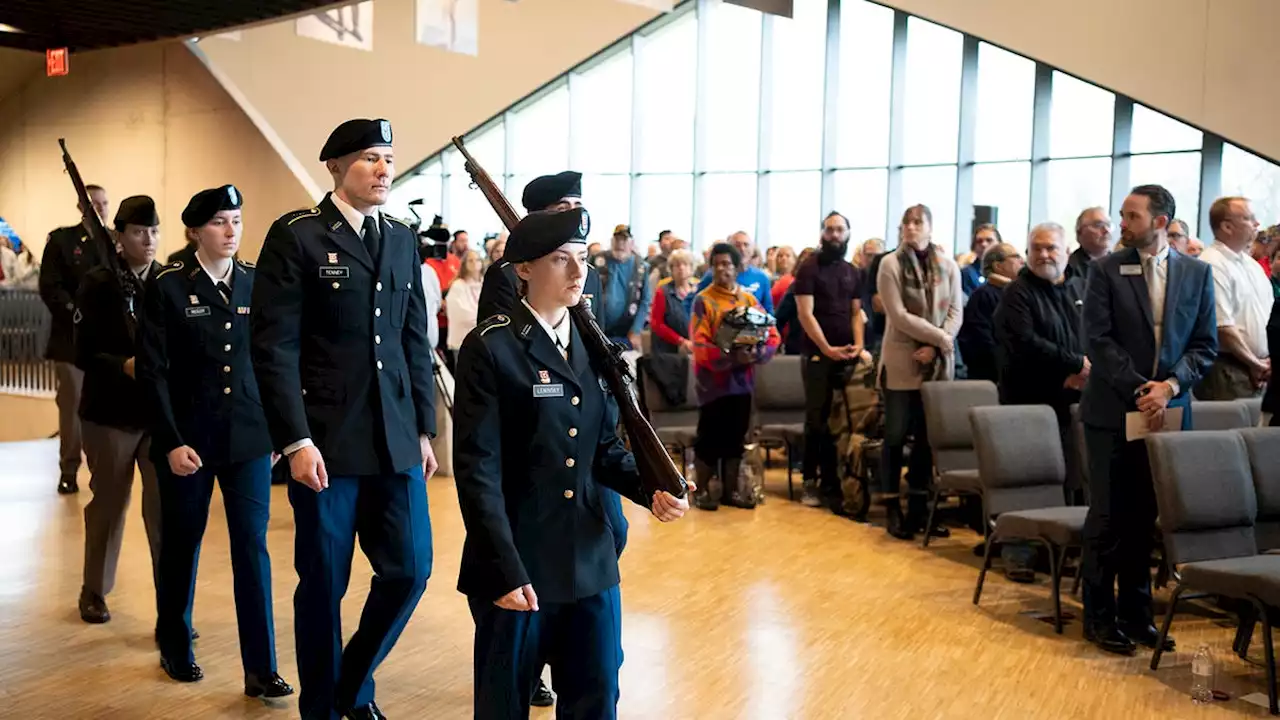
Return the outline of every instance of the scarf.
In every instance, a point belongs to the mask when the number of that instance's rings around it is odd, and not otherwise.
[[[922,318],[937,327],[942,327],[947,317],[949,297],[938,290],[946,275],[941,260],[942,254],[940,248],[931,244],[927,250],[919,253],[908,243],[903,243],[897,250],[901,275],[902,299],[907,312]],[[925,381],[945,379],[947,363],[939,349],[933,362],[922,366],[921,373]]]

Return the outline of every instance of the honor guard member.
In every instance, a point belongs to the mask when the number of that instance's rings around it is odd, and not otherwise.
[[[373,672],[395,643],[424,591],[433,558],[425,481],[438,467],[429,442],[435,431],[433,371],[416,237],[406,223],[381,214],[393,178],[392,129],[388,120],[348,120],[333,131],[319,154],[334,180],[334,189],[315,208],[286,214],[271,226],[257,264],[251,314],[253,362],[274,446],[285,451],[293,480],[287,487],[295,518],[295,565],[299,578],[294,604],[302,718],[383,718],[374,700]],[[358,629],[343,649],[341,610],[356,538],[375,572]]]
[[[527,185],[522,194],[522,203],[529,213],[544,211],[562,211],[582,206],[581,172],[566,171],[536,178]],[[505,255],[503,260],[492,264],[485,272],[476,316],[482,320],[500,314],[510,314],[519,301],[518,289],[520,282],[512,262]],[[629,524],[622,509],[621,499],[611,492],[604,492],[604,504],[614,536],[616,551],[620,558],[626,544]],[[593,308],[592,304],[603,297],[599,273],[588,264],[583,291],[589,308]],[[540,678],[540,671],[532,701],[533,706],[546,707],[553,704],[555,698]]]
[[[603,495],[605,486],[650,510],[663,522],[680,518],[689,504],[663,492],[644,498],[634,459],[617,434],[618,409],[571,322],[568,309],[580,301],[586,272],[586,211],[580,208],[560,212],[534,213],[524,218],[511,233],[505,254],[521,278],[522,296],[509,313],[492,316],[467,336],[460,351],[454,434],[455,479],[466,531],[458,590],[467,595],[476,627],[474,650],[474,712],[476,718],[526,718],[541,662],[548,660],[559,697],[557,717],[603,720],[615,718],[621,650],[618,558]]]
[[[160,270],[146,296],[138,363],[138,377],[151,403],[151,455],[156,464],[161,497],[162,531],[157,632],[163,670],[174,680],[193,683],[204,676],[192,653],[190,621],[199,551],[208,516],[215,476],[221,488],[229,530],[235,603],[247,696],[282,697],[294,691],[276,672],[270,565],[266,539],[270,497],[271,443],[249,353],[249,315],[253,281],[253,267],[234,258],[242,235],[240,192],[232,185],[197,192],[181,215],[189,238],[198,247],[192,266],[178,260]]]
[[[43,253],[38,285],[41,298],[51,314],[51,327],[44,358],[54,361],[57,383],[56,402],[59,414],[60,480],[57,489],[60,494],[71,494],[79,491],[77,476],[81,463],[82,443],[78,408],[84,373],[75,366],[74,325],[75,300],[79,286],[87,271],[99,263],[102,250],[98,243],[92,241],[83,223],[56,229],[49,234]],[[86,189],[94,211],[106,225],[109,207],[106,191],[100,186],[87,184]],[[82,216],[88,210],[80,208]]]
[[[110,615],[105,598],[113,586],[136,469],[142,475],[142,514],[151,553],[153,580],[157,580],[161,537],[159,497],[155,468],[150,459],[147,408],[140,385],[135,380],[135,347],[147,280],[160,268],[154,261],[159,239],[159,220],[154,201],[148,196],[132,196],[121,202],[114,219],[120,273],[103,263],[89,270],[79,288],[75,321],[76,365],[85,373],[80,409],[84,447],[90,471],[92,499],[85,507],[85,548],[83,585],[79,600],[80,615],[86,623],[109,622]]]

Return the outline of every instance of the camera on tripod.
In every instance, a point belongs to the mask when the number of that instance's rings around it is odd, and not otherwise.
[[[416,221],[410,225],[419,241],[419,250],[420,260],[425,261],[432,258],[442,259],[448,256],[451,236],[448,227],[444,224],[442,216],[435,215],[430,226],[425,230],[420,229],[423,223],[423,219],[416,208],[424,204],[424,200],[420,198],[408,202],[409,210],[414,214]]]

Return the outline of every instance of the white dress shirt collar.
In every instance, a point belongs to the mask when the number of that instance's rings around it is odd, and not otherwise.
[[[363,239],[363,226],[366,215],[345,201],[336,193],[336,192],[329,195],[330,199],[356,234]],[[378,219],[378,208],[374,207],[368,216]]]
[[[1161,250],[1154,255],[1157,265],[1163,264],[1167,259],[1169,255],[1170,245],[1166,244]],[[1145,261],[1153,256],[1144,250],[1139,250],[1140,259],[1145,263]]]
[[[195,254],[196,260],[206,275],[208,276],[215,286],[220,282],[225,283],[230,288],[232,284],[232,278],[234,273],[235,262],[233,258],[228,264],[227,269],[224,275],[220,277],[215,274],[205,262],[200,252],[198,250]]]
[[[521,302],[529,311],[534,318],[551,339],[554,344],[558,344],[567,353],[570,341],[572,324],[568,317],[568,308],[564,312],[562,317],[555,326],[549,323],[529,304],[525,298],[521,298]]]

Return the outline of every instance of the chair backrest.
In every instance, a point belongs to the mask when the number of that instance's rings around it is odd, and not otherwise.
[[[1254,528],[1257,504],[1245,442],[1239,431],[1162,432],[1146,438],[1167,560],[1173,564],[1255,555],[1257,551]]]
[[[755,367],[755,404],[757,409],[762,412],[781,410],[803,410],[805,406],[805,393],[801,363],[801,357],[797,355],[776,355],[767,363]]]
[[[1250,421],[1250,427],[1254,427],[1258,426],[1261,420],[1262,412],[1262,397],[1240,399],[1237,401],[1246,406],[1249,413]]]
[[[1046,405],[1012,406],[973,407],[968,412],[972,426],[986,513],[991,517],[1005,512],[1064,506],[1063,485],[1067,477],[1056,413]]]
[[[1255,534],[1259,552],[1280,548],[1280,428],[1246,428],[1239,432],[1247,449],[1257,504],[1257,513],[1255,523]]]
[[[697,394],[692,362],[688,362],[686,376],[686,392],[684,405],[674,406],[667,403],[662,393],[652,377],[652,373],[645,369],[645,364],[641,363],[638,372],[641,380],[640,385],[645,407],[650,415],[650,420],[656,425],[663,414],[678,412],[696,411],[698,406]]]
[[[1228,430],[1246,428],[1256,425],[1257,421],[1251,422],[1249,410],[1244,404],[1238,401],[1196,401],[1191,408],[1191,418],[1193,430],[1201,431]]]
[[[999,405],[999,396],[995,384],[984,380],[964,380],[929,382],[924,383],[921,388],[929,443],[934,454],[934,461],[938,472],[973,469],[977,467],[977,460],[974,454],[974,439],[972,427],[969,421],[968,411],[974,407]]]

